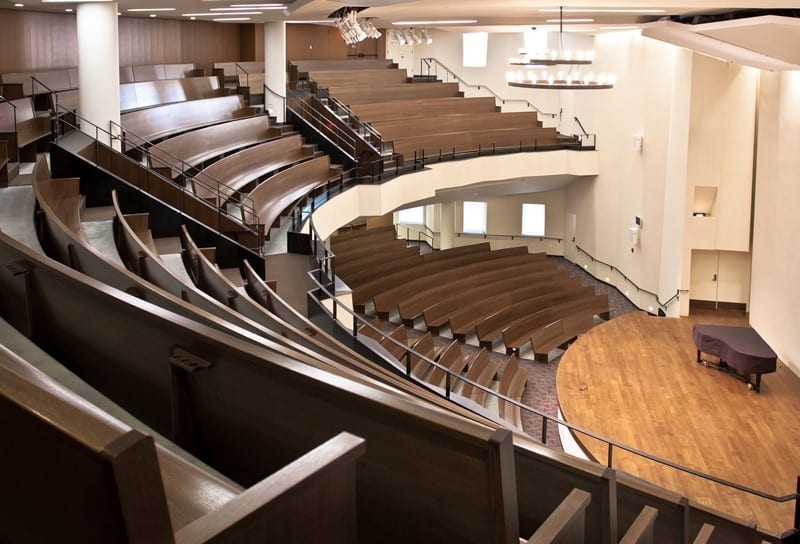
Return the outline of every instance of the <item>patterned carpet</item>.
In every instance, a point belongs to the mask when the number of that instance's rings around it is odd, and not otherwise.
[[[551,360],[546,363],[535,362],[529,347],[521,352],[520,365],[529,367],[531,370],[522,399],[522,403],[555,418],[558,414],[558,402],[556,390],[556,373],[563,351],[557,350],[551,353]],[[582,269],[560,257],[549,257],[556,261],[559,268],[567,270],[572,277],[579,277],[583,286],[594,286],[596,294],[608,294],[611,318],[633,311],[637,311],[636,307],[614,288],[595,279]],[[523,430],[537,440],[541,440],[542,417],[530,412],[523,412],[522,416]],[[548,424],[546,441],[547,445],[555,449],[562,450],[561,443],[558,433],[557,425]],[[426,330],[423,319],[418,319],[414,329],[408,329],[409,342],[415,340],[424,334]],[[401,323],[395,311],[387,320],[381,320],[381,330],[388,332],[397,327]],[[442,350],[452,341],[448,329],[440,330],[440,336],[434,338],[434,344]],[[496,343],[491,358],[503,364],[507,359],[501,342]],[[466,343],[462,345],[462,351],[479,351],[478,344],[474,335],[466,338]],[[500,379],[505,368],[501,367]]]

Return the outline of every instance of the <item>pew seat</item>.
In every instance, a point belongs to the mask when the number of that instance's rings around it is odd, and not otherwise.
[[[453,340],[444,350],[441,354],[438,362],[442,366],[448,368],[450,372],[450,378],[449,387],[451,391],[455,388],[458,376],[465,370],[467,370],[477,356],[478,358],[478,353],[462,352],[460,342]],[[426,380],[434,386],[445,388],[447,387],[447,377],[448,373],[444,370],[438,367],[433,370]]]
[[[8,141],[8,150],[10,162],[34,162],[37,151],[45,149],[38,149],[45,140],[50,138],[52,131],[51,120],[47,117],[39,117],[35,115],[31,99],[27,97],[9,101],[0,101],[0,140]]]
[[[466,379],[483,387],[477,387],[471,383],[467,382],[463,382],[463,386],[460,393],[462,396],[470,399],[482,406],[485,404],[487,393],[486,389],[488,389],[497,376],[501,363],[491,360],[489,351],[482,347],[479,353],[471,364],[467,373]]]
[[[510,358],[506,365],[502,378],[501,378],[498,391],[502,395],[520,403],[526,386],[527,380],[531,372],[530,367],[523,367],[519,365],[518,357],[514,354]],[[505,420],[516,427],[522,428],[521,411],[520,407],[499,397],[498,402],[499,415]]]
[[[382,103],[358,103],[350,104],[350,108],[354,115],[363,121],[373,123],[381,121],[402,120],[420,117],[435,116],[454,114],[472,114],[494,112],[500,111],[494,97],[447,97],[443,98],[424,99],[414,98],[392,101],[391,108]]]
[[[302,529],[303,517],[327,511],[324,516],[344,516],[345,521],[328,518],[327,528],[343,539],[355,539],[355,460],[365,452],[364,440],[344,432],[244,491],[154,443],[153,438],[131,428],[93,406],[0,345],[0,418],[4,431],[13,436],[0,450],[4,495],[9,498],[0,512],[0,540],[11,542],[44,542],[70,540],[86,543],[135,543],[242,542],[277,539]],[[335,537],[317,535],[317,543]],[[296,526],[288,530],[293,515]]]

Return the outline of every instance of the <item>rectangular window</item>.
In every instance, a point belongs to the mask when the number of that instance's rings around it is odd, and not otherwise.
[[[486,67],[487,63],[488,41],[488,33],[484,32],[463,33],[463,67]]]
[[[486,234],[487,216],[487,206],[486,202],[475,202],[465,201],[463,204],[463,229],[464,233],[481,234]]]
[[[545,236],[545,204],[534,204],[524,203],[522,206],[522,224],[521,231],[522,235],[533,236]]]
[[[417,206],[417,207],[400,210],[398,214],[398,223],[405,224],[424,224],[424,206]]]

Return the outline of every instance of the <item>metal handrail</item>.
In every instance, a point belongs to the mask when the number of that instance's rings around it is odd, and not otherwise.
[[[147,139],[139,137],[127,130],[119,124],[113,121],[109,121],[109,130],[104,129],[62,106],[61,109],[68,113],[74,114],[76,118],[76,122],[86,123],[95,128],[95,140],[99,141],[99,137],[101,133],[108,136],[111,143],[115,140],[120,141],[123,147],[126,143],[125,133],[130,134],[144,142],[152,145]],[[252,232],[258,234],[260,231],[260,222],[252,223],[247,223],[242,219],[238,218],[219,206],[217,206],[217,213],[221,216],[227,217],[243,226]],[[150,173],[164,180],[175,185],[174,181],[165,177],[158,172],[153,170],[147,166],[137,163],[147,169]],[[252,199],[244,197],[252,203],[248,207],[246,203],[240,200],[238,203],[242,210],[247,210],[249,213],[255,209]],[[149,156],[149,150],[134,143],[129,144],[135,149]],[[182,192],[195,198],[195,195],[184,186],[178,186]],[[79,127],[71,123],[62,118],[60,122],[66,124],[75,129]],[[185,163],[167,152],[162,152],[185,165]],[[220,185],[225,186],[222,182],[217,181],[218,185],[217,190],[218,195],[221,195],[219,188]],[[120,130],[119,134],[114,134],[113,128]],[[258,219],[258,215],[254,214],[250,216]],[[172,166],[165,163],[165,167],[172,168]],[[111,146],[109,147],[116,152],[119,152]],[[119,154],[127,157],[123,152]],[[208,189],[214,191],[213,186]],[[187,170],[182,169],[182,174]]]
[[[423,64],[427,67],[427,75],[430,75],[431,64],[434,64],[435,75],[439,75],[436,66],[441,66],[444,70],[461,84],[469,88],[474,88],[478,90],[485,90],[490,94],[503,105],[510,102],[523,102],[530,108],[543,115],[553,118],[557,117],[558,113],[553,113],[545,112],[536,105],[525,99],[507,99],[502,97],[497,93],[486,85],[472,84],[466,81],[436,58],[432,57],[425,57],[420,59],[421,73]]]
[[[460,380],[515,406],[542,419],[542,443],[546,444],[547,422],[551,422],[604,443],[609,448],[605,466],[613,469],[613,450],[619,449],[690,475],[776,503],[785,503],[793,500],[800,505],[800,478],[798,482],[797,491],[784,495],[776,495],[740,484],[700,471],[643,451],[570,423],[557,417],[551,416],[490,389],[459,375],[455,375],[450,369],[413,350],[407,346],[389,337],[355,312],[345,305],[338,302],[335,295],[319,282],[317,282],[317,289],[332,301],[332,318],[338,322],[338,306],[353,318],[353,337],[357,339],[359,323],[366,325],[383,337],[403,348],[405,352],[406,376],[417,384],[441,396],[439,391],[426,382],[417,379],[411,374],[410,367],[411,356],[421,358],[428,364],[446,373],[446,382],[444,398],[451,399],[450,386],[453,380]],[[794,529],[800,529],[800,508],[795,509]],[[311,218],[310,230],[314,239],[321,240]],[[323,243],[312,244],[312,251],[322,244],[329,259],[332,254]],[[334,285],[335,276],[329,285]]]
[[[518,238],[525,239],[527,238],[532,239],[555,241],[559,243],[563,242],[563,238],[541,235],[510,234],[481,233],[467,232],[457,232],[453,233],[458,237],[465,236],[479,236],[485,239],[492,238],[508,239],[513,240]]]
[[[233,64],[235,64],[236,77],[237,81],[236,83],[238,88],[239,80],[239,72],[240,70],[245,74],[246,78],[246,85],[249,90],[249,74],[240,64],[239,66],[238,62]]]
[[[265,82],[263,86],[264,90],[265,97],[264,104],[265,110],[267,103],[266,97],[268,93],[279,98],[282,102],[283,116],[283,122],[286,122],[287,106],[287,97],[280,94],[276,91],[272,90]]]
[[[417,233],[417,242],[422,242],[425,237],[425,242],[433,248],[437,233],[428,228],[427,225],[420,225],[429,231],[424,233],[421,229],[414,228],[418,225],[399,223],[394,226],[399,237],[400,235],[400,229],[403,228],[406,230],[406,240],[414,240],[409,235],[412,231]]]
[[[596,262],[608,267],[609,267],[610,271],[618,273],[624,280],[632,285],[639,292],[651,295],[655,300],[660,309],[666,312],[670,304],[680,298],[681,290],[677,290],[675,294],[669,299],[662,303],[659,299],[659,295],[658,294],[641,287],[636,283],[617,267],[609,263],[603,261],[591,255],[588,251],[576,244],[576,249],[581,253],[585,254],[592,262]],[[603,281],[598,279],[598,281]]]
[[[0,102],[4,102],[8,104],[12,107],[13,116],[14,130],[16,133],[17,129],[17,107],[12,101],[5,99],[1,94],[0,97]]]
[[[297,99],[291,105],[287,103],[287,110],[290,111],[313,126],[318,132],[324,136],[349,156],[354,163],[357,159],[356,152],[356,141],[353,136],[339,129],[331,123],[313,107],[302,99]]]
[[[368,123],[363,121],[357,116],[352,111],[347,105],[343,103],[330,93],[328,88],[322,88],[317,85],[317,98],[328,100],[328,102],[334,105],[336,109],[328,108],[336,115],[343,115],[346,119],[346,124],[352,128],[353,132],[369,147],[377,154],[381,155],[387,150],[382,135]],[[371,141],[378,141],[382,143],[379,150]],[[371,137],[368,140],[362,136],[362,130]],[[317,83],[316,82],[309,78],[309,82]],[[353,123],[356,127],[352,127]]]

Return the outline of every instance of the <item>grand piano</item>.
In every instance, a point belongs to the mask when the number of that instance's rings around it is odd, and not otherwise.
[[[692,332],[693,339],[697,349],[697,362],[708,366],[713,365],[719,369],[734,372],[747,383],[749,388],[760,392],[761,374],[776,372],[777,355],[753,328],[745,327],[694,324]],[[700,358],[702,353],[719,357],[719,364],[711,363]],[[751,381],[751,376],[755,376],[755,381]]]

